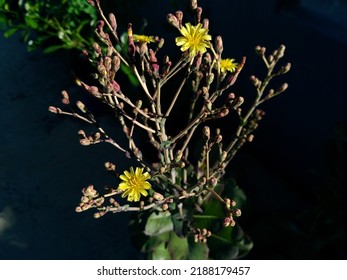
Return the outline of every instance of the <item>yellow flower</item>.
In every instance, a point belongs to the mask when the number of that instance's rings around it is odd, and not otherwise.
[[[123,199],[126,196],[128,201],[135,201],[135,202],[140,200],[141,195],[146,196],[148,195],[148,192],[145,190],[149,190],[151,188],[151,184],[146,180],[150,179],[150,174],[147,172],[143,173],[143,168],[139,168],[137,167],[135,173],[133,167],[131,167],[130,172],[125,170],[123,174],[119,176],[122,181],[119,185],[118,189],[123,191],[122,195]]]
[[[190,23],[186,23],[184,28],[183,25],[180,29],[180,32],[182,36],[176,38],[176,44],[177,46],[181,46],[181,51],[184,52],[184,51],[189,50],[189,54],[192,58],[193,57],[198,53],[200,52],[201,54],[207,52],[206,48],[210,47],[209,41],[211,40],[211,35],[208,34],[208,29],[202,27],[202,24],[200,23],[193,27]]]
[[[154,42],[154,37],[152,36],[140,35],[134,34],[133,37],[134,42],[145,43],[149,43]]]
[[[220,71],[223,73],[227,71],[232,72],[234,72],[236,69],[238,65],[235,61],[234,63],[234,59],[230,59],[229,58],[225,59],[221,59],[220,64]]]

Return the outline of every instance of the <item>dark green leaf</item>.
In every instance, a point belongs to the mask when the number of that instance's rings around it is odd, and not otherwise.
[[[160,212],[156,213],[152,213],[149,217],[146,224],[145,229],[145,234],[150,236],[154,236],[173,230],[173,224],[171,220],[171,216],[169,212]]]
[[[64,45],[52,45],[54,46],[50,46],[46,48],[45,48],[43,52],[47,54],[47,53],[51,53],[63,48],[64,48]]]
[[[7,38],[11,37],[18,29],[15,27],[9,29],[5,32],[4,33],[4,37]]]
[[[167,248],[168,252],[169,251],[171,258],[172,259],[176,260],[180,260],[187,259],[189,251],[188,241],[187,238],[182,238],[177,236],[173,230],[171,233],[170,231],[170,239]]]

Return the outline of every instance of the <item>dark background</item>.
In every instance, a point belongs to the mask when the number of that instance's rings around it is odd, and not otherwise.
[[[246,258],[253,259],[345,259],[347,254],[346,233],[346,201],[347,173],[346,126],[347,116],[345,112],[346,91],[345,74],[347,38],[347,1],[258,1],[252,0],[202,1],[198,3],[204,8],[204,15],[209,17],[212,35],[223,35],[225,57],[233,57],[238,60],[247,55],[247,63],[235,87],[235,92],[250,101],[254,93],[248,78],[251,74],[262,75],[261,64],[253,49],[258,43],[271,51],[284,43],[287,48],[283,63],[292,62],[292,70],[279,81],[290,83],[286,93],[264,105],[266,115],[255,135],[255,141],[245,146],[232,163],[229,170],[247,195],[248,203],[239,222],[254,242],[254,248]],[[47,113],[47,106],[59,104],[60,90],[65,89],[79,97],[82,91],[73,84],[71,56],[64,52],[47,56],[39,52],[27,53],[23,44],[17,38],[1,39],[0,127],[2,132],[0,140],[0,259],[131,259],[143,257],[131,246],[127,226],[128,214],[109,215],[99,220],[92,219],[91,213],[76,214],[73,210],[79,200],[81,188],[92,182],[101,189],[104,185],[113,183],[113,179],[104,172],[103,163],[108,160],[120,163],[120,170],[125,165],[123,157],[108,146],[83,147],[79,145],[77,131],[81,128],[89,129],[75,120],[58,118]],[[185,1],[164,1],[144,0],[123,17],[140,25],[139,18],[144,17],[149,21],[145,30],[166,37],[168,27],[165,21],[166,13],[185,8]]]

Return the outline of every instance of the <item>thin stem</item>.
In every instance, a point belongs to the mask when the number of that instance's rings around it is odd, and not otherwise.
[[[185,77],[182,81],[179,87],[176,92],[174,97],[165,115],[165,118],[168,118],[174,106],[181,91],[187,79],[187,77]]]

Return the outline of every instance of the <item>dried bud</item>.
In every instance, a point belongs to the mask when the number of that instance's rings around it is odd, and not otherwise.
[[[75,209],[76,212],[82,212],[83,211],[81,207],[79,206],[78,205]]]
[[[201,22],[202,8],[201,7],[197,7],[196,12],[196,16],[198,24],[199,23]],[[204,28],[208,29],[208,24],[206,28],[205,26]]]

